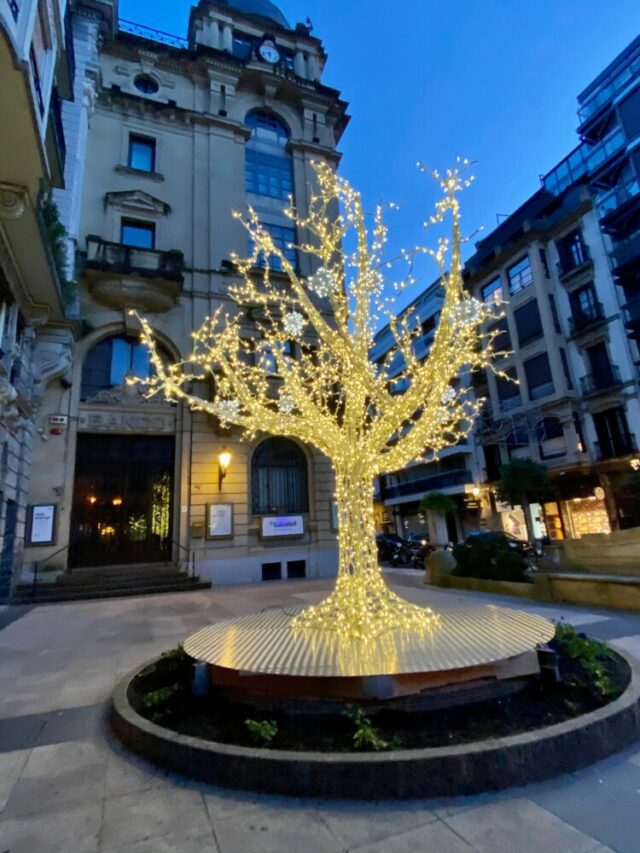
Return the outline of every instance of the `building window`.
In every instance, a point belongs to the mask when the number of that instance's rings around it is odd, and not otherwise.
[[[506,438],[506,446],[510,457],[524,455],[517,452],[522,448],[527,448],[525,456],[529,454],[530,439],[528,431],[522,427],[514,427],[508,434]]]
[[[123,219],[121,222],[121,229],[120,242],[124,245],[146,249],[153,249],[155,246],[155,224],[136,220]]]
[[[155,160],[156,144],[154,139],[133,134],[130,134],[129,139],[128,162],[127,164],[129,168],[147,172],[154,172],[155,168]]]
[[[503,290],[501,278],[499,277],[486,285],[482,289],[482,298],[484,302],[497,301],[502,301],[503,297]]]
[[[291,156],[287,150],[289,135],[283,123],[269,114],[253,112],[246,117],[246,124],[251,130],[251,138],[246,142],[245,159],[245,170],[246,192],[287,201],[293,193],[293,173]]]
[[[252,514],[259,515],[278,513],[299,513],[308,511],[308,480],[306,459],[303,450],[294,442],[281,438],[271,438],[262,442],[256,449],[253,455],[251,467],[251,480]]]
[[[558,417],[545,417],[537,424],[536,433],[541,459],[547,459],[556,458],[566,454],[566,444],[563,427]]]
[[[600,304],[596,298],[596,293],[593,284],[590,283],[578,289],[570,294],[570,299],[571,309],[576,330],[598,319],[601,315]]]
[[[505,317],[500,320],[489,327],[488,333],[493,336],[492,341],[492,348],[494,352],[504,354],[512,350],[512,346],[507,319]]]
[[[593,415],[593,420],[598,440],[596,444],[596,453],[599,458],[604,459],[627,455],[635,451],[635,444],[629,431],[624,407],[618,406]]]
[[[147,348],[136,340],[120,336],[107,338],[99,342],[88,352],[83,365],[81,383],[81,400],[86,400],[101,391],[122,385],[127,375],[145,379],[150,377],[153,370]]]
[[[284,255],[287,260],[296,268],[297,266],[297,253],[294,246],[296,234],[293,228],[267,223],[262,223],[265,230],[271,235],[274,244]],[[283,268],[279,257],[275,255],[271,255],[269,259],[269,263],[274,270],[279,271]],[[256,266],[263,267],[265,263],[264,253],[261,252],[256,261]],[[254,250],[254,242],[249,238],[248,249],[251,255]]]
[[[521,397],[516,368],[512,367],[504,371],[505,376],[496,375],[496,380],[497,390],[501,411],[505,411],[517,407],[521,402]]]
[[[575,269],[585,263],[588,259],[588,253],[580,230],[575,230],[557,242],[557,247],[560,260],[560,272],[565,273]]]
[[[514,319],[516,324],[519,345],[522,347],[535,340],[543,336],[543,328],[539,311],[537,300],[534,298],[513,312]]]
[[[530,285],[533,281],[533,277],[529,259],[530,257],[526,256],[509,268],[507,272],[509,283],[509,291],[511,295],[516,293]]]
[[[135,88],[143,94],[155,94],[159,91],[159,86],[155,79],[154,79],[149,75],[143,74],[135,76],[134,83]]]
[[[543,352],[525,361],[524,366],[530,400],[536,400],[554,393],[554,387],[549,360],[546,352]]]

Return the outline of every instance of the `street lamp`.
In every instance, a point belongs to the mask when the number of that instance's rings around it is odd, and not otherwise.
[[[222,481],[226,476],[228,467],[231,461],[231,453],[224,447],[218,455],[218,487],[221,491]]]

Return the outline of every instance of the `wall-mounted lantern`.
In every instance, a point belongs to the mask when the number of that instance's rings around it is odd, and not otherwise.
[[[228,467],[231,461],[231,453],[224,447],[218,455],[218,487],[221,491],[222,482],[226,476]]]

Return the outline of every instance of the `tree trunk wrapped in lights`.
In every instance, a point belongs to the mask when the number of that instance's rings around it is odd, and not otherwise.
[[[465,163],[441,176],[433,173],[443,192],[430,223],[441,222],[451,214],[452,240],[441,238],[435,251],[420,247],[401,253],[410,273],[393,287],[397,291],[412,283],[411,270],[416,253],[431,253],[440,267],[445,294],[439,325],[427,360],[418,361],[414,345],[421,332],[408,316],[394,317],[393,300],[383,295],[384,273],[391,265],[384,257],[387,232],[379,205],[368,224],[359,193],[323,163],[314,164],[318,185],[305,218],[291,207],[286,211],[306,240],[294,248],[316,258],[317,272],[304,280],[252,211],[244,223],[252,239],[253,255],[246,259],[233,258],[242,280],[230,288],[238,308],[229,314],[219,307],[193,335],[193,351],[186,362],[168,365],[160,358],[149,323],[142,319],[142,339],[150,349],[156,375],[148,381],[149,394],[162,392],[171,400],[186,400],[191,407],[215,415],[223,425],[237,425],[247,438],[259,432],[295,438],[313,445],[331,460],[335,476],[339,527],[339,573],[333,593],[324,601],[299,613],[293,628],[332,631],[347,639],[371,639],[390,629],[417,630],[432,626],[438,614],[403,600],[387,587],[378,564],[373,507],[373,478],[422,458],[436,458],[439,451],[467,435],[480,404],[465,390],[451,386],[462,371],[487,366],[491,357],[490,337],[481,333],[482,322],[496,310],[464,295],[461,276],[458,192],[470,184]],[[377,326],[386,318],[395,343],[382,364],[374,365],[368,356]],[[216,389],[213,401],[199,398],[189,390],[191,381],[213,374]],[[400,357],[405,365],[400,375],[389,381],[390,359]],[[247,336],[257,328],[261,336],[257,349]],[[401,395],[393,391],[399,379],[407,389]],[[450,249],[449,272],[444,271]]]

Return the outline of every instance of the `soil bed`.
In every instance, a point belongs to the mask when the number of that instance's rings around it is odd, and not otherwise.
[[[625,660],[602,644],[577,634],[569,626],[561,625],[551,645],[557,650],[561,679],[558,684],[534,678],[524,689],[507,696],[443,710],[418,710],[382,702],[352,703],[347,713],[314,713],[312,702],[304,714],[279,708],[272,702],[231,700],[223,690],[214,689],[205,697],[194,697],[191,692],[193,661],[180,650],[173,650],[143,670],[130,684],[128,698],[135,711],[143,717],[178,733],[221,743],[249,746],[267,746],[276,750],[346,753],[355,751],[354,736],[363,723],[356,720],[360,708],[378,739],[378,746],[360,742],[360,750],[383,749],[416,749],[464,744],[535,730],[571,719],[608,704],[623,692],[630,680],[630,668]],[[276,734],[266,741],[258,742],[246,724],[247,720],[276,724]]]

